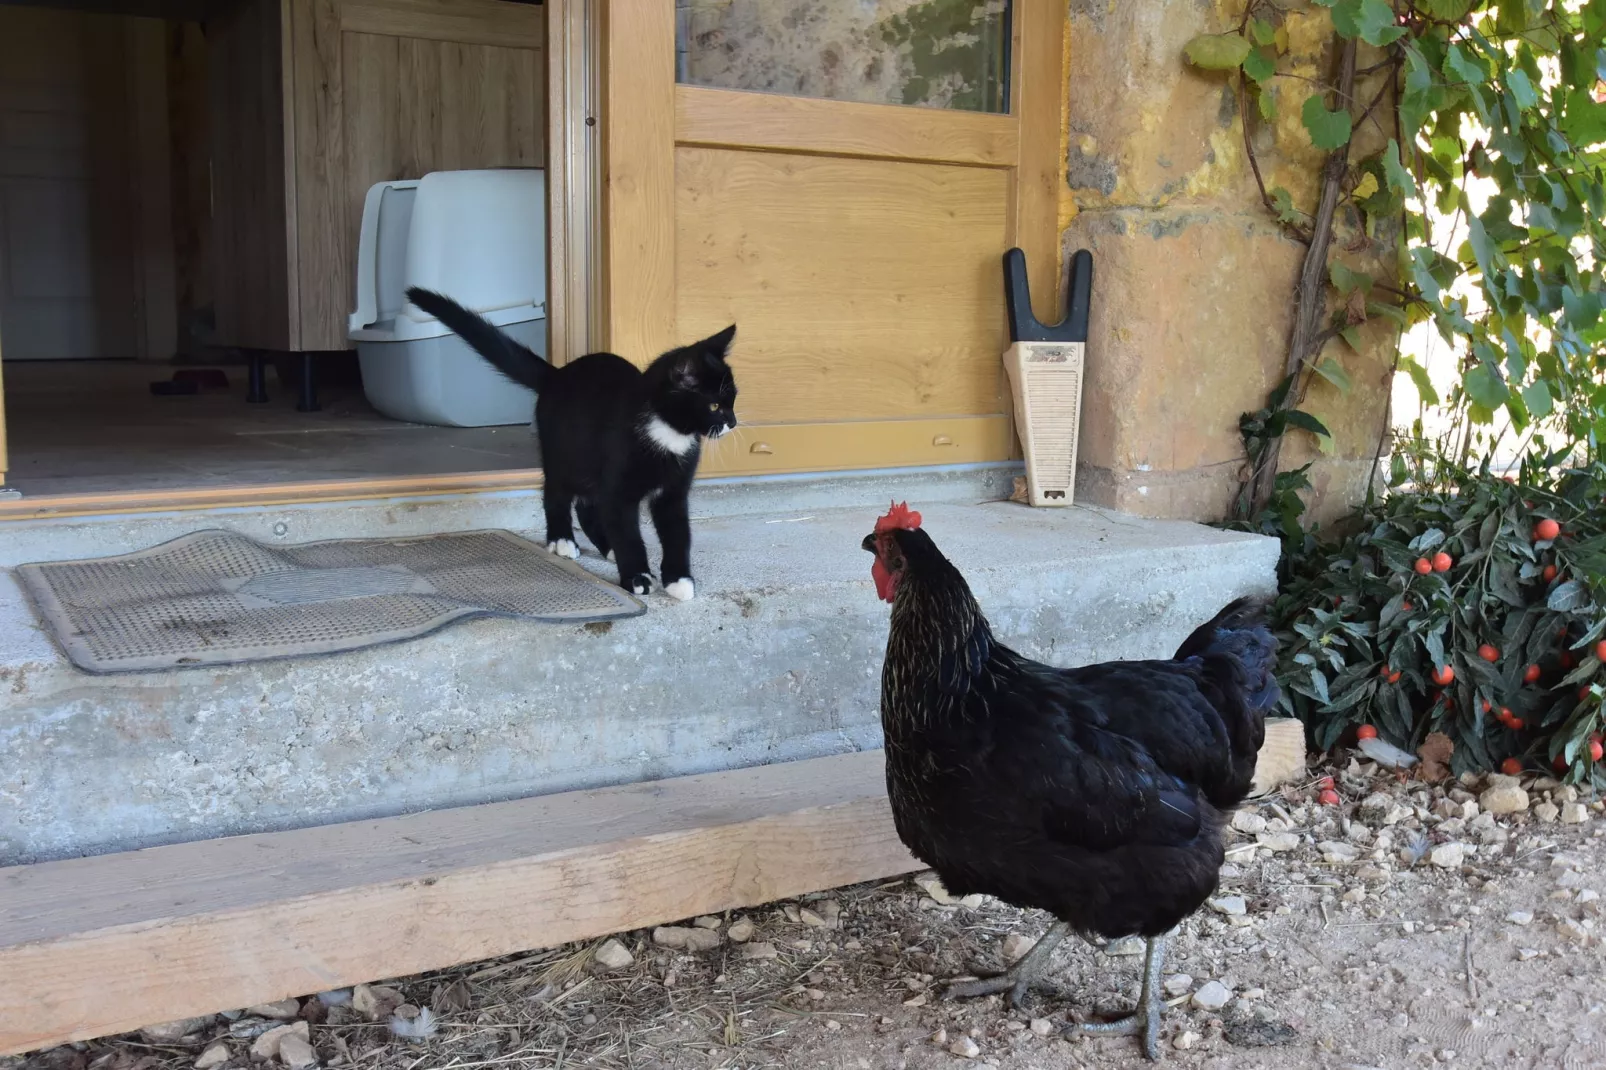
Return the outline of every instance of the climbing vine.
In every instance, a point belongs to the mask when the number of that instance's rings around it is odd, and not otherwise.
[[[1305,470],[1279,472],[1282,438],[1296,429],[1330,441],[1327,427],[1300,407],[1315,376],[1350,389],[1336,340],[1357,348],[1359,326],[1381,316],[1403,329],[1429,320],[1459,356],[1458,376],[1443,398],[1416,359],[1396,358],[1428,405],[1442,405],[1462,431],[1448,458],[1465,467],[1473,450],[1492,451],[1498,414],[1519,439],[1522,462],[1534,470],[1598,460],[1606,441],[1606,328],[1602,321],[1606,235],[1606,0],[1313,0],[1330,11],[1332,32],[1327,75],[1313,81],[1289,70],[1288,6],[1275,0],[1249,0],[1236,30],[1195,38],[1185,55],[1196,68],[1228,72],[1242,103],[1245,148],[1267,211],[1306,246],[1284,372],[1265,407],[1239,422],[1250,468],[1234,510],[1238,524],[1296,537]],[[1296,108],[1311,145],[1327,154],[1314,207],[1300,208],[1286,188],[1267,187],[1254,149],[1256,124],[1274,123],[1283,108]],[[1390,280],[1347,265],[1333,251],[1339,222],[1373,235],[1398,227],[1398,269]],[[1383,147],[1359,157],[1354,148],[1365,133]]]
[[[1290,24],[1308,28],[1313,7],[1249,0],[1235,29],[1190,41],[1185,58],[1198,68],[1226,72],[1240,103],[1245,152],[1267,212],[1305,247],[1283,375],[1262,408],[1239,419],[1248,465],[1231,524],[1282,537],[1281,593],[1275,608],[1285,706],[1305,721],[1317,746],[1328,747],[1364,728],[1406,748],[1429,746],[1456,771],[1494,766],[1552,770],[1578,783],[1606,783],[1606,401],[1606,0],[1310,0],[1331,14],[1322,74],[1290,50]],[[1386,498],[1369,497],[1330,540],[1301,524],[1309,465],[1283,472],[1280,448],[1288,432],[1308,433],[1330,446],[1328,427],[1301,407],[1314,380],[1350,390],[1343,348],[1360,349],[1360,327],[1382,317],[1398,332],[1429,323],[1455,356],[1455,376],[1442,397],[1424,366],[1397,345],[1394,363],[1441,418],[1431,434],[1420,419],[1392,453]],[[1257,132],[1287,109],[1324,161],[1311,203],[1267,182],[1256,152]],[[1382,245],[1398,257],[1385,271],[1353,254]],[[1491,470],[1498,448],[1519,461],[1516,474]],[[1376,457],[1392,432],[1385,418]]]

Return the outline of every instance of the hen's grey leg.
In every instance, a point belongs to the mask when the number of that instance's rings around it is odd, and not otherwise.
[[[1023,1005],[1027,991],[1043,970],[1052,952],[1072,931],[1069,924],[1059,921],[1054,924],[1027,953],[1003,974],[974,981],[951,984],[945,992],[945,999],[971,998],[1008,992],[1010,1005],[1017,1010]]]
[[[1138,1008],[1132,1015],[1110,1022],[1080,1024],[1072,1028],[1082,1033],[1096,1035],[1142,1035],[1144,1052],[1149,1061],[1158,1061],[1160,1057],[1159,1032],[1162,1008],[1160,976],[1163,970],[1165,951],[1169,933],[1147,939],[1145,966]]]

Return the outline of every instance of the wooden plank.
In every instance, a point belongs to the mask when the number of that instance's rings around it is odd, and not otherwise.
[[[676,173],[674,140],[675,62],[675,6],[663,0],[612,0],[604,5],[604,198],[607,337],[599,341],[604,347],[643,366],[676,343]]]
[[[294,250],[290,222],[293,174],[287,172],[281,0],[248,0],[209,23],[205,40],[211,202],[196,206],[206,212],[210,230],[209,280],[215,308],[217,344],[280,350],[294,347],[293,279]]]
[[[680,85],[675,90],[675,138],[679,144],[763,149],[791,152],[1014,168],[1022,148],[1018,122],[1013,116],[941,109],[891,106]]]
[[[355,295],[352,268],[359,221],[351,217],[345,183],[344,73],[342,63],[339,0],[287,0],[291,33],[289,91],[293,121],[292,153],[288,159],[294,192],[294,284],[298,314],[290,350],[346,349],[345,319]]]
[[[598,319],[602,305],[598,219],[600,166],[596,126],[594,122],[596,65],[588,53],[588,34],[594,32],[590,9],[598,0],[547,0],[547,80],[548,300],[549,360],[560,365],[599,348],[591,339],[602,332]]]
[[[368,189],[377,182],[420,177],[431,171],[499,167],[540,167],[544,159],[542,54],[539,50],[437,41],[380,34],[347,32],[341,36],[344,140],[348,153],[342,187],[348,222],[358,223]],[[341,250],[343,275],[349,280],[356,276],[356,238]]]
[[[165,23],[149,18],[124,19],[128,57],[129,108],[132,120],[130,139],[133,158],[131,206],[135,224],[135,276],[139,302],[140,355],[146,359],[168,361],[177,350],[177,310],[176,253],[174,235],[172,165],[174,156],[169,119],[168,79]]]
[[[0,522],[58,517],[199,510],[230,507],[283,505],[393,498],[409,498],[541,488],[544,479],[539,469],[357,480],[314,481],[268,485],[247,485],[205,488],[39,496],[0,502]]]
[[[869,467],[899,467],[1007,460],[1013,448],[1013,426],[1007,415],[941,417],[921,420],[852,421],[739,426],[735,433],[707,445],[698,473],[703,477],[792,472],[853,470]]]
[[[488,0],[340,0],[339,17],[341,31],[415,38],[469,45],[485,45],[519,49],[543,49],[546,38],[545,17],[539,6]]]
[[[1058,232],[1058,196],[1064,182],[1059,133],[1066,86],[1063,68],[1066,5],[1058,0],[1016,0],[1012,8],[1014,40],[1013,110],[1019,121],[1020,158],[1016,178],[1013,243],[1025,252],[1034,310],[1044,323],[1060,320],[1060,236]]]
[[[911,418],[1002,413],[1007,406],[1000,355],[1008,345],[1000,262],[1009,234],[1009,171],[964,166],[685,147],[677,150],[677,259],[679,339],[688,341],[737,322],[733,363],[739,386],[738,414],[747,423]],[[887,463],[867,454],[861,468]]]
[[[896,836],[885,796],[882,754],[876,751],[729,772],[289,832],[215,840],[108,856],[0,869],[0,1055],[122,1031],[153,1023],[579,940],[919,869]]]

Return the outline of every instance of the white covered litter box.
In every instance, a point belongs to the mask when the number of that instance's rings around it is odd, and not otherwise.
[[[420,179],[385,182],[372,186],[365,199],[359,247],[356,311],[349,317],[349,337],[357,346],[365,393],[373,407],[393,419],[434,425],[468,427],[527,424],[533,420],[533,392],[506,379],[443,324],[405,300],[405,289],[416,286],[442,293],[479,314],[543,357],[547,357],[545,193],[544,172],[538,168],[433,172]]]

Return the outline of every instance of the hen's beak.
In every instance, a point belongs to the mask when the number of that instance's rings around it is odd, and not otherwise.
[[[872,553],[876,552],[876,547],[875,542],[876,536],[872,533],[864,538],[861,544],[861,548]]]

